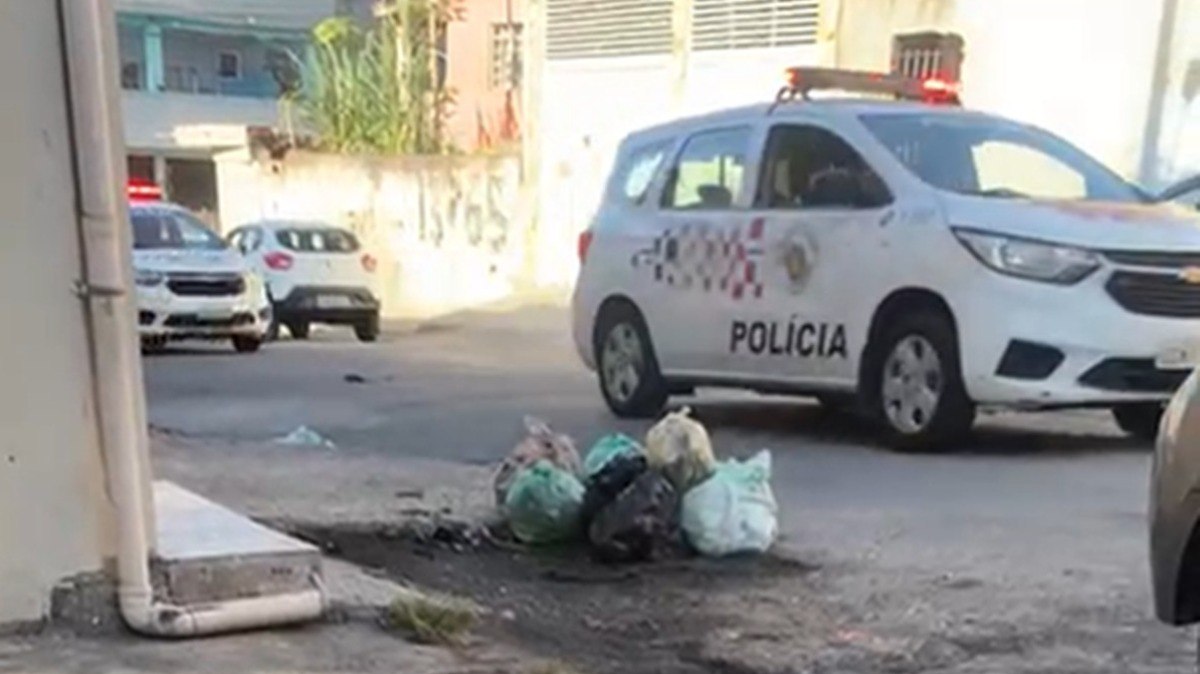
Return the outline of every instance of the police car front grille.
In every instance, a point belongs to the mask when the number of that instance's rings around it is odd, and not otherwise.
[[[245,290],[245,283],[241,275],[229,273],[202,274],[196,273],[174,273],[169,276],[167,284],[172,293],[181,296],[234,296],[239,295]]]
[[[1179,269],[1184,267],[1195,266],[1200,267],[1200,251],[1177,252],[1163,251],[1107,251],[1103,254],[1108,260],[1118,265],[1127,266],[1165,268]]]
[[[1137,314],[1166,317],[1187,318],[1200,317],[1200,285],[1190,283],[1172,274],[1163,274],[1116,271],[1106,284],[1107,291],[1119,305],[1128,311]]]

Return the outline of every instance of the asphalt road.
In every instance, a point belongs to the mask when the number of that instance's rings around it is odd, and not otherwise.
[[[952,671],[1192,671],[1194,645],[1186,632],[1156,625],[1150,617],[1145,518],[1150,448],[1123,438],[1104,413],[1088,412],[985,416],[976,435],[955,452],[936,456],[897,455],[879,447],[857,420],[826,412],[809,401],[706,391],[690,402],[711,431],[717,454],[743,456],[770,447],[774,458],[773,485],[781,505],[782,544],[821,566],[831,595],[854,611],[869,629],[846,637],[867,644],[883,644],[968,629],[980,638],[953,645],[996,664],[997,669]],[[481,464],[501,459],[520,435],[522,416],[534,413],[574,436],[582,448],[611,429],[640,435],[649,424],[617,421],[604,409],[593,378],[576,360],[568,335],[565,309],[541,307],[498,313],[478,313],[446,318],[413,334],[386,335],[377,345],[357,344],[349,332],[319,332],[309,342],[278,342],[253,355],[236,355],[225,346],[174,351],[144,360],[151,423],[195,436],[262,440],[306,424],[335,441],[344,452],[418,456]]]

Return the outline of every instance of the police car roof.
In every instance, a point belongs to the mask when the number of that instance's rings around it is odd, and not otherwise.
[[[817,112],[818,116],[839,117],[854,117],[867,114],[909,114],[914,113],[965,116],[986,116],[986,113],[968,110],[956,106],[931,104],[917,101],[892,100],[855,97],[828,97],[773,103],[762,103],[726,109],[705,114],[677,119],[630,133],[628,139],[669,136],[698,127],[724,123],[733,124],[761,118],[786,119]]]
[[[128,202],[128,208],[131,212],[135,210],[142,211],[158,211],[181,212],[189,213],[188,209],[180,205],[169,202],[154,200],[132,200]]]

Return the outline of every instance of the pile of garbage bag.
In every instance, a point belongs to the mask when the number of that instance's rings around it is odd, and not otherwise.
[[[526,434],[497,470],[493,482],[496,501],[517,540],[530,545],[560,544],[585,538],[595,559],[609,563],[644,561],[676,549],[684,542],[701,555],[717,557],[767,551],[778,536],[778,508],[770,486],[771,456],[765,449],[749,460],[716,460],[707,430],[684,409],[668,414],[648,431],[644,444],[617,432],[596,440],[582,461],[570,437],[556,432],[544,421],[528,416],[525,421]]]

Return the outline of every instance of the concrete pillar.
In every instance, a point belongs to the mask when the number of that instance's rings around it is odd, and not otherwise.
[[[40,620],[47,614],[52,587],[62,578],[100,569],[115,553],[112,508],[106,494],[88,344],[85,305],[69,291],[81,276],[80,226],[75,208],[75,189],[57,2],[2,2],[0,10],[0,87],[7,93],[5,112],[0,118],[0,144],[8,150],[0,158],[0,223],[0,286],[20,291],[0,293],[0,314],[6,318],[0,342],[0,486],[0,625]]]
[[[166,157],[161,154],[156,153],[152,155],[153,177],[153,181],[162,191],[162,196],[163,200],[169,200],[170,197],[167,170]]]
[[[676,115],[681,116],[685,114],[687,83],[692,46],[693,0],[673,0],[671,24],[672,34],[671,50],[672,60],[672,100]]]
[[[163,90],[165,83],[165,74],[162,35],[162,30],[160,26],[151,23],[146,25],[143,30],[143,36],[145,71],[145,87],[147,91],[156,92]]]
[[[1179,0],[1162,0],[1160,21],[1155,55],[1154,68],[1151,74],[1151,88],[1142,138],[1142,148],[1139,162],[1137,178],[1142,185],[1150,185],[1155,189],[1165,188],[1159,184],[1160,177],[1157,170],[1159,159],[1159,147],[1162,135],[1162,125],[1168,86],[1176,18],[1179,7]]]

